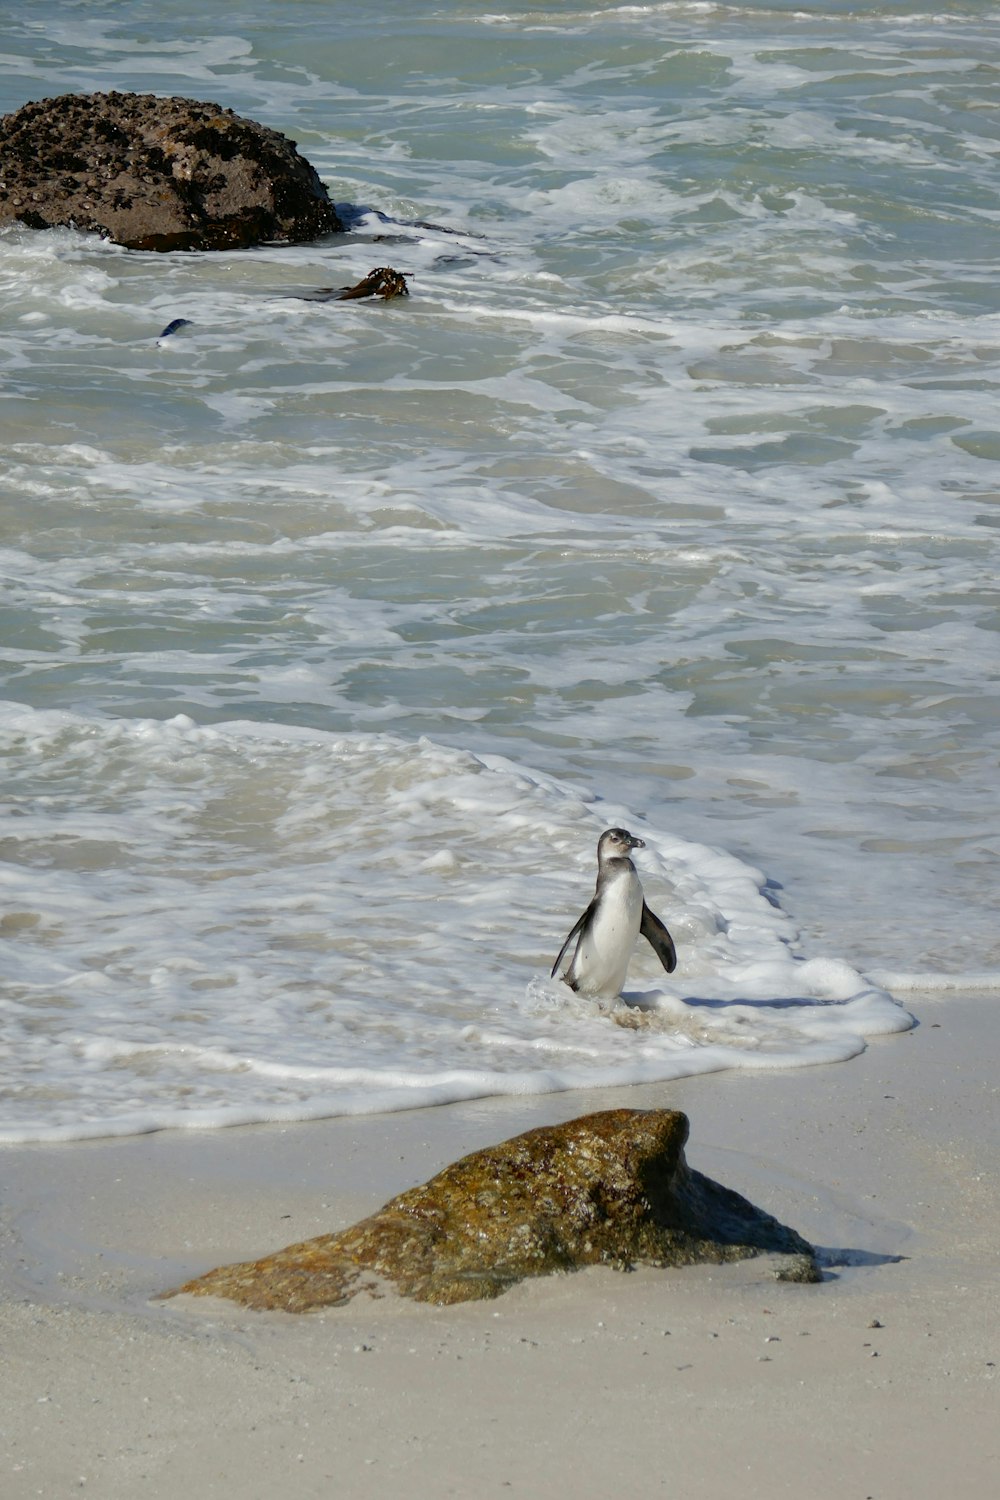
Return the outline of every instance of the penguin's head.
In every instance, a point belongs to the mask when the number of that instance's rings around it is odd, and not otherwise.
[[[607,829],[600,837],[597,850],[599,864],[610,858],[629,858],[632,850],[645,847],[645,841],[633,835],[626,829],[619,827]]]

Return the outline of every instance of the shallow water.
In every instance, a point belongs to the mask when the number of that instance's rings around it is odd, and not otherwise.
[[[67,231],[0,233],[4,747],[6,752],[3,1139],[279,1118],[851,1056],[869,1035],[908,1023],[883,988],[996,981],[997,479],[996,87],[1000,31],[994,6],[891,4],[863,16],[845,5],[425,6],[269,6],[41,4],[7,26],[0,109],[68,90],[121,88],[215,99],[292,135],[345,208],[352,231],[309,246],[209,255],[137,255]],[[614,820],[642,831],[645,892],[676,935],[682,962],[670,981],[637,952],[625,1006],[612,1013],[546,981],[549,963],[591,892],[596,834]],[[387,305],[303,300],[390,262],[410,277],[411,298]]]

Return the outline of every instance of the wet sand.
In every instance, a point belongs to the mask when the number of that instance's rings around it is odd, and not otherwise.
[[[358,1500],[404,1492],[413,1500],[458,1496],[675,1496],[902,1500],[991,1492],[1000,1463],[1000,1280],[996,1272],[1000,1217],[1000,1007],[989,993],[905,997],[918,1028],[876,1041],[854,1062],[777,1073],[712,1075],[667,1085],[481,1102],[379,1117],[2,1150],[3,1198],[0,1222],[0,1486],[6,1499],[88,1493],[112,1500],[206,1496],[299,1500],[335,1491]],[[530,1127],[617,1105],[683,1108],[691,1118],[690,1163],[749,1197],[821,1247],[827,1277],[819,1287],[776,1284],[758,1263],[668,1272],[595,1270],[523,1284],[497,1301],[436,1310],[386,1297],[303,1317],[251,1313],[219,1301],[150,1299],[200,1271],[344,1226],[465,1152]]]

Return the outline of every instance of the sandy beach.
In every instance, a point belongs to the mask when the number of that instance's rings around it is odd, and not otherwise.
[[[995,996],[911,997],[917,1028],[875,1043],[854,1062],[771,1074],[721,1074],[666,1086],[506,1100],[299,1126],[184,1133],[4,1152],[2,1490],[9,1500],[38,1495],[307,1497],[336,1491],[354,1496],[575,1495],[802,1496],[896,1499],[989,1493],[1000,1448],[1000,1299],[996,1269],[1000,1125],[994,1064],[1000,1032]],[[821,1246],[827,1274],[821,1287],[775,1284],[758,1263],[672,1272],[597,1270],[524,1284],[497,1301],[439,1310],[387,1298],[307,1317],[252,1314],[220,1302],[150,1300],[191,1274],[345,1225],[463,1153],[531,1126],[618,1104],[681,1107],[691,1116],[690,1163],[745,1194]]]

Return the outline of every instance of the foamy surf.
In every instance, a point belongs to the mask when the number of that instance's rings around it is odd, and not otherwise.
[[[200,728],[191,719],[114,721],[10,707],[2,715],[12,800],[5,885],[6,1038],[0,1141],[51,1140],[399,1109],[478,1096],[657,1081],[725,1068],[785,1067],[850,1057],[873,1035],[907,1027],[907,1013],[843,961],[800,958],[790,920],[763,895],[764,876],[727,853],[671,837],[617,806],[505,759],[390,735],[341,735],[239,722]],[[625,999],[609,1012],[543,977],[564,929],[589,891],[596,835],[611,821],[643,827],[643,879],[681,946],[679,973],[661,984],[651,956],[637,955]]]
[[[1000,991],[1000,972],[976,972],[951,974],[934,972],[902,972],[890,970],[875,969],[870,971],[869,977],[873,983],[890,992],[897,993],[916,992],[937,993],[948,993],[976,991]]]

